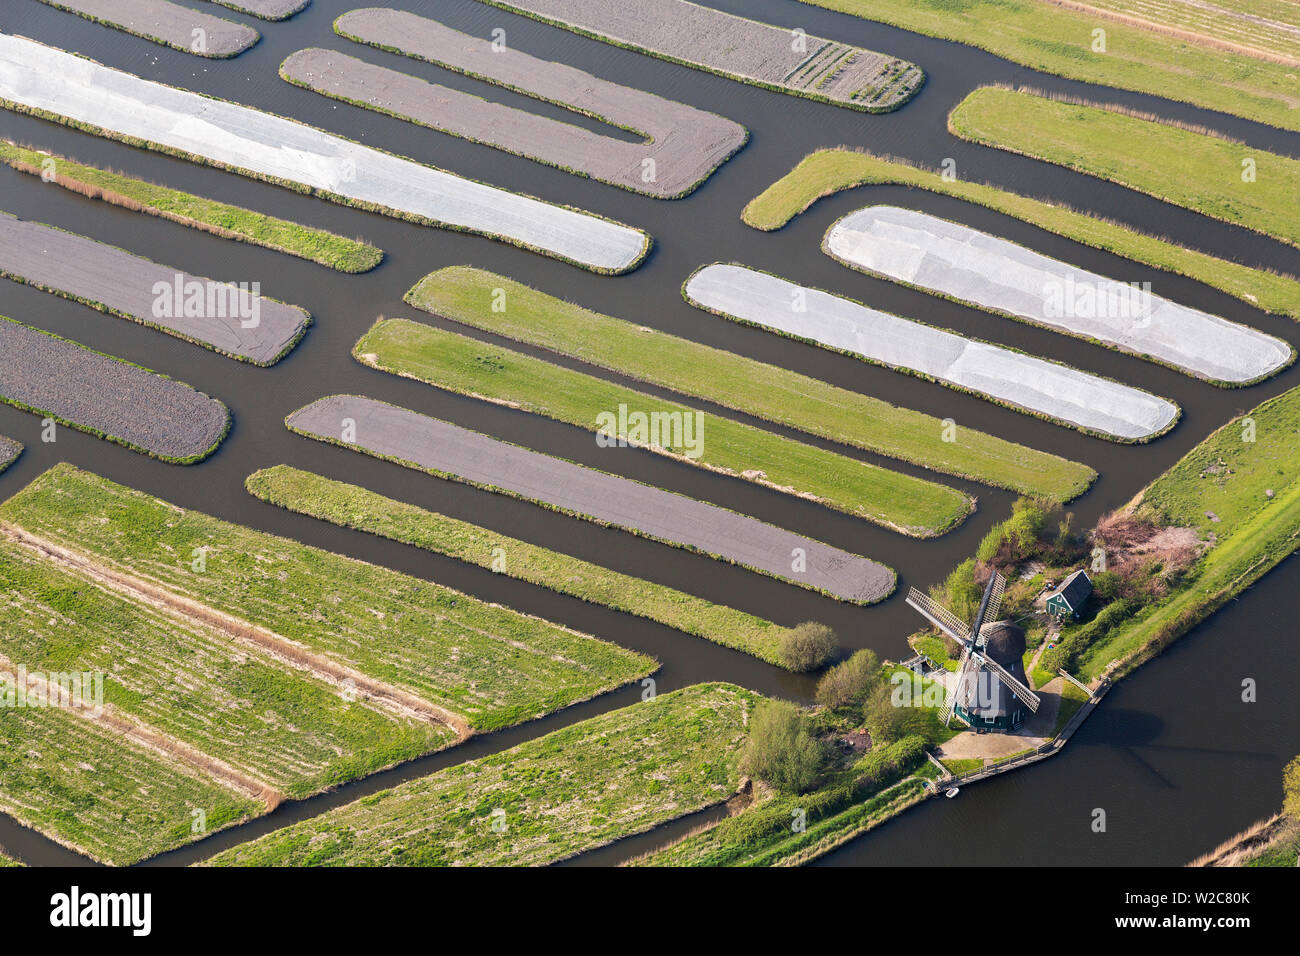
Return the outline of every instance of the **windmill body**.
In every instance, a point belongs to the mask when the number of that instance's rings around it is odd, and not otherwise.
[[[941,717],[947,725],[954,716],[978,732],[1014,732],[1039,707],[1040,698],[1028,687],[1023,665],[1025,631],[1009,621],[996,621],[1006,584],[1002,575],[994,571],[986,587],[973,626],[968,626],[955,614],[915,588],[911,589],[907,602],[942,632],[960,643],[963,649],[954,684],[950,688]],[[984,624],[987,619],[994,619],[996,623]]]

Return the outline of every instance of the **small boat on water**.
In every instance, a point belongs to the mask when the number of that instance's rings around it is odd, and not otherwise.
[[[958,795],[960,791],[958,787],[950,787],[945,790],[945,796],[950,799],[954,798]]]

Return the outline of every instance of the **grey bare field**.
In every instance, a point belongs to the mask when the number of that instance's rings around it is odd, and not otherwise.
[[[1181,412],[1177,405],[1153,394],[1060,364],[863,306],[859,303],[815,289],[804,288],[779,277],[738,265],[712,264],[692,274],[683,288],[687,301],[701,309],[895,369],[928,378],[1008,406],[1116,441],[1140,442],[1153,439],[1174,426]]]
[[[311,318],[303,309],[259,296],[255,327],[244,328],[245,322],[253,323],[251,296],[238,294],[235,286],[187,274],[83,236],[0,212],[0,275],[152,327],[219,352],[263,366],[272,365],[290,351],[305,332]],[[192,310],[185,308],[196,283],[202,288]],[[161,297],[165,298],[165,309],[156,308]],[[168,287],[165,292],[154,290],[159,283]]]
[[[646,142],[632,143],[567,123],[503,105],[328,50],[313,48],[291,55],[280,68],[283,78],[323,93],[630,190],[661,198],[675,198],[688,194],[746,143],[747,133],[742,126],[717,115],[592,76],[586,72],[509,48],[494,50],[492,42],[451,29],[440,23],[396,9],[365,9],[346,13],[335,22],[335,31],[352,40],[413,57],[557,105],[643,136]]]
[[[0,435],[0,472],[2,472],[20,456],[24,447],[20,442],[2,435]]]
[[[760,86],[878,113],[896,109],[914,96],[926,79],[922,70],[913,63],[873,51],[744,18],[682,0],[647,0],[638,4],[603,0],[483,0],[483,2],[637,51]]]
[[[135,365],[93,351],[77,344],[0,316],[0,400],[174,463],[192,463],[207,457],[222,440],[229,426],[229,414],[224,404],[186,385]]]
[[[179,50],[212,58],[227,58],[236,56],[257,43],[260,38],[258,32],[250,27],[214,16],[165,0],[40,0],[46,4]]]
[[[333,395],[321,399],[291,414],[285,423],[295,432],[425,470],[436,475],[529,500],[564,513],[614,526],[672,545],[695,550],[853,603],[874,603],[892,593],[896,576],[889,567],[726,509],[499,441],[441,420],[361,396]],[[347,419],[355,423],[355,441],[345,442],[339,437]]]
[[[928,214],[890,206],[868,206],[838,220],[827,233],[823,247],[828,254],[848,266],[1157,361],[1204,379],[1239,386],[1267,378],[1290,363],[1295,355],[1288,342],[1040,254],[1015,243]]]
[[[310,0],[209,0],[211,2],[272,21],[285,20],[300,12],[309,5]]]
[[[507,191],[353,142],[291,119],[151,81],[22,37],[0,34],[0,98],[8,107],[141,146],[226,169],[350,205],[436,227],[480,234],[602,273],[622,273],[636,267],[649,252],[652,238],[643,231],[587,213]]]

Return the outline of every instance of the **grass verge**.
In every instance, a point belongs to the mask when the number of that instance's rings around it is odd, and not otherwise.
[[[972,92],[951,111],[949,131],[965,139],[1067,167],[1274,238],[1292,245],[1300,245],[1300,160],[1249,147],[1208,130],[1185,127],[1117,107],[1083,104],[1021,90],[985,86]]]
[[[219,854],[209,862],[217,866],[440,866],[544,865],[611,843],[730,798],[739,788],[738,753],[745,736],[745,720],[757,697],[731,684],[696,685],[581,722],[499,753],[455,766],[368,797]]]
[[[814,151],[746,206],[741,219],[752,228],[769,231],[783,227],[819,199],[847,189],[868,185],[903,185],[961,199],[1025,221],[1062,237],[1168,272],[1189,277],[1268,312],[1300,319],[1300,279],[1214,257],[1052,202],[1027,197],[983,183],[943,180],[941,173],[847,147]]]
[[[967,429],[958,429],[957,441],[945,442],[943,421],[774,366],[581,308],[493,273],[465,266],[444,268],[427,276],[407,293],[406,301],[413,306],[463,324],[558,353],[589,364],[834,441],[923,466],[935,471],[1065,502],[1083,493],[1097,476],[1088,466]]]
[[[1140,92],[1232,114],[1284,129],[1300,130],[1300,99],[1297,95],[1295,68],[1238,53],[1208,48],[1104,17],[1072,10],[1041,0],[802,0],[813,5],[984,50],[1032,69],[1084,82]],[[1104,50],[1096,49],[1095,29],[1104,29]]]
[[[357,343],[352,353],[361,363],[456,393],[494,402],[595,432],[606,441],[619,440],[694,465],[804,497],[915,537],[933,537],[954,529],[975,509],[970,497],[942,485],[885,469],[673,402],[462,335],[402,319],[380,319]],[[622,407],[635,414],[676,416],[679,422],[700,416],[691,447],[665,447],[655,441],[685,441],[685,429],[679,426],[674,434],[638,433],[619,412]],[[613,426],[600,424],[606,414],[614,420]]]
[[[152,183],[109,170],[83,164],[59,155],[22,146],[8,140],[0,140],[0,160],[18,171],[39,176],[70,191],[120,207],[152,215],[225,238],[245,242],[316,262],[343,273],[362,273],[377,267],[385,256],[382,250],[368,243]]]
[[[779,666],[786,666],[780,654],[781,639],[788,629],[758,617],[644,580],[372,492],[367,489],[283,465],[254,472],[246,481],[247,490],[260,500],[303,514],[441,554],[593,603],[654,621],[752,655]]]

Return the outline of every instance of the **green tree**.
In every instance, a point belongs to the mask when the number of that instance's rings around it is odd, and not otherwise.
[[[834,653],[837,645],[834,631],[828,626],[815,622],[804,622],[789,630],[783,637],[780,649],[781,658],[790,669],[801,672],[815,669],[825,663]]]
[[[1283,777],[1284,800],[1283,807],[1283,812],[1294,819],[1300,820],[1300,755],[1289,763],[1284,770]]]
[[[895,742],[905,735],[907,722],[903,707],[896,706],[893,698],[892,685],[881,683],[871,694],[866,704],[864,716],[866,725],[872,739],[873,748],[878,744],[887,744]]]
[[[791,794],[805,793],[812,788],[826,763],[825,747],[810,733],[802,710],[795,704],[784,701],[765,701],[757,707],[749,722],[749,735],[741,762],[742,771],[767,783],[779,791]]]
[[[827,708],[833,709],[865,701],[868,696],[882,680],[878,656],[870,649],[864,649],[856,652],[847,660],[831,668],[819,681],[816,691],[816,700]]]

